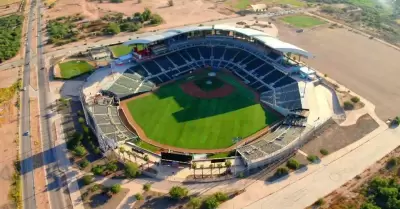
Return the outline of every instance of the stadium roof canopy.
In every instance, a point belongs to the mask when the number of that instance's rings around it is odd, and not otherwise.
[[[311,53],[307,52],[307,51],[296,46],[282,41],[263,32],[254,29],[248,28],[238,28],[233,26],[227,25],[216,25],[212,26],[191,26],[169,30],[163,33],[159,34],[151,35],[137,39],[128,41],[124,43],[124,45],[141,44],[148,44],[158,40],[161,40],[169,38],[179,34],[194,31],[209,30],[213,29],[220,30],[233,31],[237,33],[240,33],[247,36],[252,37],[262,42],[266,45],[278,51],[285,53],[291,53],[300,55],[308,58],[312,57]]]

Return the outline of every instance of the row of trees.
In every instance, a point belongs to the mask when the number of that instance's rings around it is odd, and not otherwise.
[[[0,63],[13,57],[17,54],[20,48],[21,37],[23,21],[23,16],[19,15],[11,15],[9,16],[0,18]]]
[[[212,173],[214,168],[218,168],[219,174],[221,174],[221,168],[225,167],[226,168],[231,168],[232,164],[233,163],[229,160],[226,160],[224,163],[224,165],[221,163],[216,164],[218,165],[210,164],[208,168],[210,169],[211,175],[211,176],[213,175]],[[204,175],[204,169],[205,169],[204,165],[202,165],[198,166],[196,162],[193,162],[191,166],[191,167],[193,170],[194,177],[196,177],[196,169],[198,169],[198,167],[202,170],[202,174],[201,175],[203,179]]]

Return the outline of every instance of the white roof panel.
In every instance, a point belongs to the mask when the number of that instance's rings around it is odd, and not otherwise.
[[[255,38],[261,41],[267,45],[268,46],[278,51],[280,51],[284,53],[289,53],[298,54],[308,58],[311,58],[312,56],[309,52],[294,45],[286,42],[284,42],[276,38],[268,36],[256,36],[253,38]]]

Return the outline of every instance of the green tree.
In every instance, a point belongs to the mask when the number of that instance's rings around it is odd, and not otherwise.
[[[316,163],[319,159],[317,156],[313,155],[308,155],[307,158],[307,160],[313,163]]]
[[[218,201],[220,202],[224,202],[228,200],[228,196],[224,193],[220,192],[216,192],[214,195],[217,200]]]
[[[138,193],[134,195],[137,201],[138,200],[142,200],[143,198],[142,194]]]
[[[94,178],[93,177],[92,175],[84,175],[86,176],[82,177],[82,181],[84,185],[88,185],[92,183]]]
[[[126,151],[124,147],[119,147],[119,151],[122,156],[122,157],[125,161],[125,154],[124,156],[125,151]]]
[[[138,176],[139,174],[140,176],[140,173],[139,168],[137,164],[132,162],[128,162],[126,163],[125,164],[125,173],[126,177],[130,178],[134,178]]]
[[[321,149],[320,152],[322,155],[327,155],[330,153],[325,149]]]
[[[204,205],[206,209],[214,209],[218,208],[219,204],[219,202],[216,198],[215,196],[210,196],[212,197],[208,197],[204,202]]]
[[[82,168],[86,168],[90,163],[87,159],[83,159],[79,164],[80,167]]]
[[[200,165],[200,167],[202,171],[202,179],[204,175],[203,176],[204,165]]]
[[[144,155],[144,158],[143,158],[146,163],[149,169],[149,156],[148,155]]]
[[[121,185],[120,184],[116,184],[114,185],[110,188],[110,191],[115,194],[119,193],[121,189]]]
[[[143,20],[146,21],[150,20],[151,16],[152,15],[150,10],[147,8],[145,8],[144,12],[141,14],[143,15],[141,15]]]
[[[292,158],[291,158],[287,161],[286,165],[289,169],[296,170],[300,167],[300,163],[296,160]]]
[[[184,198],[187,197],[188,193],[188,190],[186,188],[177,186],[175,186],[170,189],[169,194],[173,199],[175,199],[179,200]]]
[[[225,162],[225,166],[228,168],[230,168],[232,166],[232,162],[230,160],[226,160]]]
[[[77,156],[81,157],[85,155],[86,155],[87,151],[86,150],[83,146],[79,145],[80,146],[76,146],[73,151],[73,153]]]
[[[281,177],[289,174],[289,170],[288,169],[284,167],[281,167],[277,169],[274,175],[277,177]]]
[[[92,167],[91,171],[96,175],[103,175],[105,168],[104,170],[104,166],[99,165],[95,165],[97,166]]]
[[[196,197],[191,197],[189,201],[188,206],[193,209],[197,209],[200,208],[201,204],[201,199]]]
[[[109,171],[113,172],[117,171],[118,167],[116,163],[114,162],[108,162],[106,165],[106,169]]]
[[[212,178],[212,173],[214,166],[212,163],[209,165],[209,167],[211,175]]]
[[[221,163],[218,163],[217,165],[218,171],[219,169],[219,174],[221,174],[220,169],[223,167]]]
[[[105,33],[109,35],[115,35],[121,32],[120,28],[118,24],[113,22],[110,22],[105,30]]]
[[[196,177],[195,174],[195,173],[197,166],[196,162],[192,162],[191,167],[193,169],[194,179]]]
[[[78,120],[78,122],[82,124],[85,123],[85,119],[83,117],[79,117]]]
[[[371,203],[364,203],[361,207],[360,209],[381,209],[381,208]]]
[[[150,19],[150,23],[155,25],[159,24],[163,22],[163,20],[161,16],[157,14],[153,14]]]

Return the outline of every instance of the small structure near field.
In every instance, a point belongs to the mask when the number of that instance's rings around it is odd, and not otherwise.
[[[99,48],[94,48],[89,50],[89,54],[92,60],[94,60],[105,59],[110,58],[111,54],[109,50],[107,49],[109,48],[103,47],[97,47]]]

